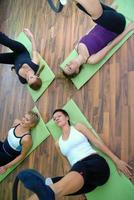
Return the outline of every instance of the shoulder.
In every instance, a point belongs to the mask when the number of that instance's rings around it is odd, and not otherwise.
[[[80,130],[84,128],[85,127],[86,127],[83,123],[79,122],[77,123],[76,123],[74,127],[78,130]]]
[[[85,124],[81,123],[77,123],[75,126],[76,129],[84,135],[87,136],[88,135],[90,130],[89,129]]]
[[[27,132],[27,134],[23,136],[21,142],[23,144],[27,144],[25,143],[29,144],[32,144],[33,142],[32,143],[32,138],[31,134],[28,134]]]

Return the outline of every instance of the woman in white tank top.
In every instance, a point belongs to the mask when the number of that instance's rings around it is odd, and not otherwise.
[[[4,173],[9,168],[15,164],[19,162],[24,159],[27,153],[32,146],[32,138],[30,132],[31,129],[38,123],[39,119],[38,115],[32,111],[30,111],[20,120],[16,119],[13,124],[12,128],[8,131],[8,133],[7,137],[4,142],[1,142],[0,140],[0,174]]]
[[[17,178],[23,182],[26,188],[27,188],[34,192],[38,196],[39,200],[46,200],[44,199],[51,200],[60,199],[66,195],[74,195],[81,194],[89,192],[93,190],[98,186],[100,186],[106,183],[110,175],[110,170],[108,165],[105,159],[98,154],[96,150],[92,146],[92,144],[112,159],[116,166],[119,171],[123,173],[130,178],[132,179],[131,168],[128,164],[121,160],[115,155],[111,152],[109,148],[88,129],[84,124],[78,123],[74,126],[70,125],[69,117],[67,112],[61,109],[59,109],[53,112],[53,119],[57,125],[61,128],[62,134],[58,141],[58,145],[61,152],[68,160],[71,166],[71,168],[68,173],[64,176],[51,178],[46,179],[42,176],[35,170],[25,170],[19,173]]]

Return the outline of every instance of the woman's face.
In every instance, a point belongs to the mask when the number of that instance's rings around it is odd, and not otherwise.
[[[71,61],[70,63],[65,66],[64,70],[65,74],[70,75],[79,73],[79,68],[78,63],[74,60],[75,61]]]
[[[61,127],[66,126],[64,125],[68,124],[68,117],[63,114],[63,113],[59,111],[60,112],[56,112],[53,116],[53,119],[58,126]]]
[[[35,82],[37,81],[38,77],[37,75],[29,75],[28,80],[28,84],[30,85]]]
[[[27,114],[25,114],[21,121],[21,125],[26,128],[32,128],[34,126],[31,115]]]

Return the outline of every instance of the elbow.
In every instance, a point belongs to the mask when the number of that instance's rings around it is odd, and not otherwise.
[[[96,59],[95,56],[91,56],[88,61],[88,64],[92,64],[93,65],[98,63],[100,61]]]
[[[20,154],[18,157],[18,162],[22,160],[24,160],[24,159],[26,156],[26,154]]]
[[[99,141],[98,141],[94,143],[95,147],[100,150],[102,150],[102,143]]]

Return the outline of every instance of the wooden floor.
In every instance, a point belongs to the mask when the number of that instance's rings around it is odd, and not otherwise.
[[[51,118],[53,110],[56,108],[61,107],[72,97],[82,111],[92,124],[95,129],[105,142],[111,149],[115,153],[121,158],[132,165],[134,169],[134,94],[133,90],[134,86],[134,37],[131,37],[121,48],[103,67],[81,90],[77,91],[70,81],[59,77],[55,80],[36,104],[45,122],[46,122]],[[11,37],[14,38],[26,27],[30,28],[34,34],[38,50],[45,59],[55,74],[60,74],[59,64],[65,59],[80,37],[90,28],[91,24],[90,18],[86,16],[75,7],[74,4],[69,3],[60,14],[55,14],[50,8],[46,0],[0,0],[0,30],[4,32]],[[15,74],[10,70],[10,66],[0,65],[0,139],[4,140],[11,125],[14,119],[22,117],[24,113],[31,109],[34,105],[32,99],[25,89],[19,82]],[[26,168],[35,168],[43,174],[47,176],[63,175],[63,169],[62,162],[55,148],[54,142],[51,136],[38,147],[36,151],[31,154],[19,167],[0,184],[0,200],[11,200],[11,191],[14,178],[19,171]],[[21,186],[19,189],[19,200],[26,200],[31,194]],[[86,198],[77,196],[75,197],[66,197],[65,200],[82,200]],[[5,48],[0,46],[0,52],[9,51]],[[106,0],[105,3],[111,3],[111,1]]]

